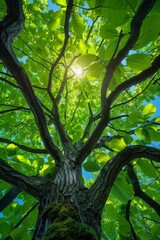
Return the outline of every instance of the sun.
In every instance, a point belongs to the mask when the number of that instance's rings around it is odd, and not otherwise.
[[[82,77],[83,75],[83,71],[82,67],[78,66],[73,66],[72,69],[74,73],[77,77]]]

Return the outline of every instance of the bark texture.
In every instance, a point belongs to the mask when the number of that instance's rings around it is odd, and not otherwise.
[[[95,240],[101,238],[101,217],[102,211],[114,182],[117,176],[124,166],[128,164],[132,159],[143,157],[151,159],[159,162],[160,156],[160,150],[151,147],[141,146],[134,146],[128,147],[116,155],[105,164],[92,187],[88,189],[82,184],[82,163],[94,149],[104,143],[101,138],[103,132],[110,120],[110,108],[112,103],[120,93],[127,89],[131,86],[141,82],[154,75],[160,67],[160,57],[155,58],[150,67],[127,81],[120,84],[107,98],[106,93],[108,85],[112,77],[118,66],[138,39],[141,26],[147,15],[154,5],[157,0],[143,0],[131,22],[131,33],[127,42],[123,48],[118,54],[114,54],[106,68],[106,73],[103,80],[101,91],[101,113],[94,117],[92,116],[84,132],[82,139],[74,145],[65,130],[58,113],[58,105],[60,95],[55,99],[51,91],[52,83],[52,77],[54,70],[64,55],[65,50],[69,39],[69,24],[73,6],[73,0],[69,0],[67,6],[64,27],[65,40],[59,55],[51,67],[48,81],[47,92],[53,104],[53,115],[52,120],[59,135],[63,149],[63,153],[54,143],[49,132],[46,116],[43,110],[41,102],[35,94],[29,78],[26,72],[21,65],[15,55],[12,48],[12,42],[23,28],[24,24],[24,17],[22,5],[22,0],[6,0],[7,11],[7,15],[0,23],[0,56],[10,73],[17,82],[17,87],[22,90],[23,95],[29,106],[29,110],[32,112],[42,140],[44,144],[45,148],[41,149],[30,148],[0,137],[0,142],[7,143],[13,143],[23,150],[34,153],[49,153],[55,160],[55,172],[52,176],[40,177],[37,176],[33,177],[27,176],[14,169],[2,159],[0,157],[0,179],[16,186],[8,192],[8,204],[20,191],[25,191],[36,198],[39,203],[39,213],[35,230],[32,240]],[[140,190],[139,183],[134,174],[133,169],[129,168],[128,173],[131,179],[136,196],[140,197],[150,204],[159,213],[157,210],[159,206],[154,201]],[[99,121],[90,135],[90,131],[92,124],[99,119]],[[6,197],[1,199],[2,209],[6,206],[4,202]],[[111,141],[110,136],[103,141]],[[87,136],[87,142],[83,141]],[[129,220],[129,214],[125,217]]]
[[[77,239],[77,235],[79,234],[79,239],[100,239],[101,231],[100,222],[101,218],[101,214],[97,212],[92,203],[90,193],[88,189],[83,186],[82,181],[81,167],[77,166],[71,165],[67,159],[58,167],[54,177],[49,180],[44,189],[45,189],[41,197],[39,209],[39,216],[35,233],[33,237],[33,240],[40,239],[47,234],[47,237],[44,239],[66,239],[64,238],[58,238],[58,236],[65,235],[65,231],[68,231],[69,234],[68,239]],[[55,233],[55,226],[57,226],[55,234],[58,234],[53,238],[48,237],[55,235],[50,233],[52,233],[52,227]],[[65,226],[64,232],[62,230],[63,226]],[[90,236],[90,238],[87,237]]]

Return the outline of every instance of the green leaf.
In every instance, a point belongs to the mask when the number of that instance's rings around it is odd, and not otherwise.
[[[124,236],[125,237],[129,237],[131,229],[129,222],[123,217],[122,216],[118,216],[119,230],[120,234]]]
[[[17,155],[17,159],[21,162],[26,164],[30,166],[31,166],[31,164],[30,160],[26,159],[23,155]]]
[[[160,131],[156,131],[155,129],[150,127],[151,128],[147,127],[147,130],[150,136],[152,141],[155,141],[160,142]]]
[[[17,228],[13,230],[10,234],[10,236],[11,236],[13,240],[18,240],[22,238],[23,235],[24,237],[24,232],[27,230],[25,229],[21,227],[22,228]]]
[[[13,150],[17,148],[17,146],[13,144],[9,144],[7,147],[7,149]]]
[[[61,16],[62,18],[63,11],[59,10],[61,11],[56,11],[58,12],[52,13],[49,17],[48,26],[51,30],[55,30],[59,27],[61,20]]]
[[[106,222],[105,225],[106,230],[108,234],[106,235],[111,236],[114,234],[115,228],[115,221],[108,221],[110,222]]]
[[[148,105],[144,107],[143,111],[142,115],[143,113],[143,117],[147,119],[151,117],[155,114],[156,110],[156,106],[151,103],[148,104]]]
[[[111,39],[117,37],[117,29],[116,31],[113,27],[112,29],[108,24],[104,24],[106,25],[101,26],[100,31],[100,36],[105,39]]]
[[[133,139],[129,134],[125,134],[125,136],[123,136],[123,138],[125,142],[127,145],[132,143]]]
[[[103,75],[103,73],[105,69],[103,65],[101,63],[97,62],[95,63],[94,63],[90,66],[87,68],[86,72],[86,76],[90,77],[88,76],[94,77],[95,77],[95,78],[100,76],[102,73]]]
[[[86,161],[83,165],[84,169],[89,172],[94,172],[100,170],[100,167],[97,161],[89,159],[89,160]]]
[[[130,69],[134,70],[139,71],[143,70],[151,66],[151,61],[150,57],[146,54],[140,53],[136,53],[138,54],[133,54],[128,56],[126,60],[127,66],[131,68]]]
[[[140,33],[138,40],[135,45],[134,48],[134,49],[138,49],[141,48],[149,43],[154,40],[158,38],[159,32],[159,21],[156,20],[160,18],[160,11],[157,16],[157,14],[152,15],[152,14],[145,19],[142,25]]]
[[[110,156],[108,154],[101,152],[96,154],[96,158],[99,163],[106,163],[110,158]]]
[[[6,222],[4,221],[6,220],[2,220],[5,222],[0,223],[0,236],[2,233],[3,239],[9,235],[11,230],[11,226]]]
[[[133,190],[132,188],[123,177],[119,176],[118,176],[111,190],[111,193],[118,198],[121,202],[126,203],[133,197]]]
[[[84,31],[85,28],[82,17],[78,14],[74,13],[72,16],[72,25],[74,30],[77,35],[81,35]]]
[[[107,216],[107,218],[112,219],[116,219],[117,215],[117,211],[113,205],[114,204],[106,204],[105,208],[105,212]]]
[[[77,64],[81,65],[82,67],[86,67],[90,64],[97,60],[97,56],[93,54],[85,54],[81,56],[77,59]]]
[[[134,125],[141,123],[143,123],[144,120],[143,119],[141,112],[136,111],[132,111],[132,112],[129,116],[129,118],[127,118],[127,123],[129,121],[130,122],[136,124]]]
[[[57,4],[61,6],[66,6],[67,5],[66,0],[52,0],[52,2]]]
[[[118,152],[122,150],[126,147],[126,144],[123,138],[119,139],[112,139],[109,143],[109,147],[115,151]]]
[[[118,1],[120,0],[105,0],[101,3],[103,4],[102,10],[102,14],[104,18],[109,19],[109,22],[111,25],[116,27],[119,26],[125,22],[125,19],[127,15],[126,10],[127,5],[124,0]]]
[[[148,177],[155,178],[157,177],[157,172],[153,165],[148,161],[143,159],[141,159],[138,161],[138,165],[144,174],[148,176]]]
[[[80,40],[79,45],[79,49],[81,54],[86,54],[87,48],[85,42],[82,40]]]
[[[13,144],[9,144],[7,147],[6,154],[7,156],[12,157],[16,155],[18,147],[17,146]]]
[[[139,230],[141,231],[138,231],[138,235],[139,239],[151,240],[150,239],[150,235],[149,237],[148,233],[143,230]]]
[[[6,14],[6,5],[4,0],[1,0],[0,9],[0,18],[3,18]]]

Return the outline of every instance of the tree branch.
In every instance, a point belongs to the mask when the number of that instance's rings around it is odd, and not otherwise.
[[[6,196],[3,196],[0,200],[0,212],[2,212],[15,198],[21,191],[20,189],[16,187],[12,187],[5,195]]]
[[[100,138],[103,132],[103,131],[107,125],[109,121],[110,116],[109,115],[109,109],[107,108],[105,109],[106,113],[104,116],[103,115],[94,130],[88,139],[81,147],[77,152],[77,154],[76,158],[77,162],[82,163],[85,159],[92,151]],[[87,134],[90,129],[92,122],[91,120],[90,120],[85,130],[85,132],[82,138],[83,141],[84,136]],[[80,141],[81,143],[81,140]]]
[[[48,81],[48,85],[47,89],[51,90],[52,82],[52,76],[55,68],[63,56],[68,43],[69,35],[69,23],[72,10],[73,6],[73,0],[69,0],[67,6],[65,20],[64,29],[65,37],[63,45],[61,50],[57,58],[54,63],[53,63],[51,67]]]
[[[19,89],[19,87],[15,84],[5,78],[0,77],[0,79],[1,81],[6,83],[10,85],[15,88]]]
[[[23,94],[31,109],[34,115],[36,123],[39,129],[40,134],[46,148],[55,160],[58,161],[62,158],[62,154],[55,144],[53,142],[50,135],[47,125],[46,118],[40,103],[34,92],[31,84],[27,74],[19,62],[14,53],[12,49],[12,42],[14,39],[23,28],[24,22],[24,17],[22,4],[22,0],[6,0],[7,10],[7,16],[0,23],[0,56],[2,60],[12,74],[21,89]]]
[[[126,168],[127,170],[128,176],[130,177],[133,187],[135,196],[139,197],[140,198],[153,208],[157,213],[160,217],[160,204],[159,204],[149,196],[142,190],[140,186],[139,181],[135,172],[131,164],[128,164]]]
[[[58,111],[58,107],[55,99],[52,94],[50,90],[48,90],[48,93],[53,103],[53,108],[51,114],[52,114],[52,118],[51,118],[53,121],[56,128],[58,132],[64,149],[65,153],[67,153],[71,149],[72,151],[74,147],[72,143],[70,138],[65,130],[65,129],[61,121],[60,120],[59,112]]]
[[[1,179],[10,184],[15,186],[21,190],[22,191],[24,191],[30,194],[34,197],[38,199],[40,198],[41,191],[42,187],[46,182],[45,178],[43,177],[37,177],[27,176],[14,169],[14,168],[8,165],[5,161],[0,158],[0,179]]]
[[[148,1],[149,0],[144,0],[139,7],[133,18],[130,24],[131,32],[130,31],[130,36],[127,42],[123,48],[117,55],[114,59],[111,59],[107,67],[107,70],[102,83],[101,92],[101,97],[102,111],[106,106],[106,91],[114,73],[117,68],[128,52],[132,49],[138,38],[139,37],[140,29],[144,20],[149,12],[150,12],[156,2],[156,0],[152,0]]]
[[[141,94],[142,96],[142,92],[143,94],[151,84],[153,82],[154,76],[149,83],[147,85],[142,91],[131,98],[127,100],[124,102],[119,103],[112,106],[110,109],[112,109],[116,107],[118,107],[122,105],[124,105],[134,100],[135,99],[137,99]]]
[[[20,144],[8,139],[4,138],[0,138],[0,142],[3,143],[9,144],[13,144],[20,148],[21,149],[28,152],[40,154],[48,154],[48,151],[45,149],[41,149],[33,148]]]
[[[30,109],[29,108],[21,107],[15,107],[17,108],[13,108],[5,110],[0,111],[0,115],[6,113],[20,110],[23,111],[30,111]]]
[[[135,146],[131,146],[126,148],[120,152],[108,161],[102,169],[99,174],[95,182],[92,186],[90,190],[91,197],[93,204],[95,207],[95,209],[99,209],[101,212],[103,208],[107,198],[109,194],[115,180],[122,168],[132,160],[136,158],[147,158],[157,162],[160,162],[160,150],[157,149],[152,147],[136,145]]]
[[[107,102],[110,105],[118,96],[121,93],[130,87],[134,85],[136,85],[140,83],[150,77],[157,72],[160,68],[160,55],[156,57],[152,63],[151,67],[148,68],[143,71],[137,75],[122,83],[118,85],[114,91],[109,95]]]
[[[125,218],[129,223],[131,228],[131,232],[134,240],[138,240],[140,238],[137,237],[131,222],[130,219],[130,212],[131,200],[129,200],[126,207],[126,211]]]
[[[121,91],[119,90],[120,86],[127,84],[127,89],[128,87],[128,82],[134,82],[131,86],[137,83],[136,80],[140,79],[139,81],[140,83],[142,78],[145,79],[153,75],[159,68],[159,61],[160,61],[158,57],[154,60],[151,67],[145,70],[134,78],[137,78],[133,81],[128,81],[119,85],[110,95],[108,99],[106,99],[106,91],[110,81],[112,78],[113,74],[117,68],[120,63],[126,55],[128,52],[134,45],[138,38],[141,26],[145,18],[154,5],[156,1],[157,0],[150,0],[152,1],[144,0],[140,6],[139,7],[131,22],[131,33],[129,38],[126,44],[122,50],[121,50],[113,60],[112,58],[109,64],[108,64],[106,73],[104,77],[101,89],[101,97],[102,113],[101,118],[99,122],[91,135],[88,139],[81,147],[79,151],[77,151],[77,161],[79,162],[83,162],[85,158],[89,155],[94,148],[94,147],[101,136],[110,119],[110,106],[113,101],[115,98]]]
[[[27,218],[32,211],[37,207],[39,203],[38,202],[34,204],[22,218],[13,228],[12,230],[19,227],[25,218]]]

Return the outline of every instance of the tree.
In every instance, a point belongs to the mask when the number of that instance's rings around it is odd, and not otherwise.
[[[1,19],[0,26],[0,83],[1,89],[0,120],[1,130],[0,187],[1,191],[0,208],[2,212],[0,223],[0,233],[1,239],[53,239],[57,240],[68,239],[156,239],[160,236],[159,223],[160,207],[158,201],[160,197],[158,189],[159,179],[160,153],[158,142],[160,138],[160,116],[155,115],[156,107],[153,103],[154,98],[160,95],[160,80],[159,30],[160,2],[155,0],[102,0],[54,0],[47,5],[47,0],[10,0],[1,1],[0,14]],[[93,172],[93,178],[87,182],[82,175],[82,169],[89,172]]]

